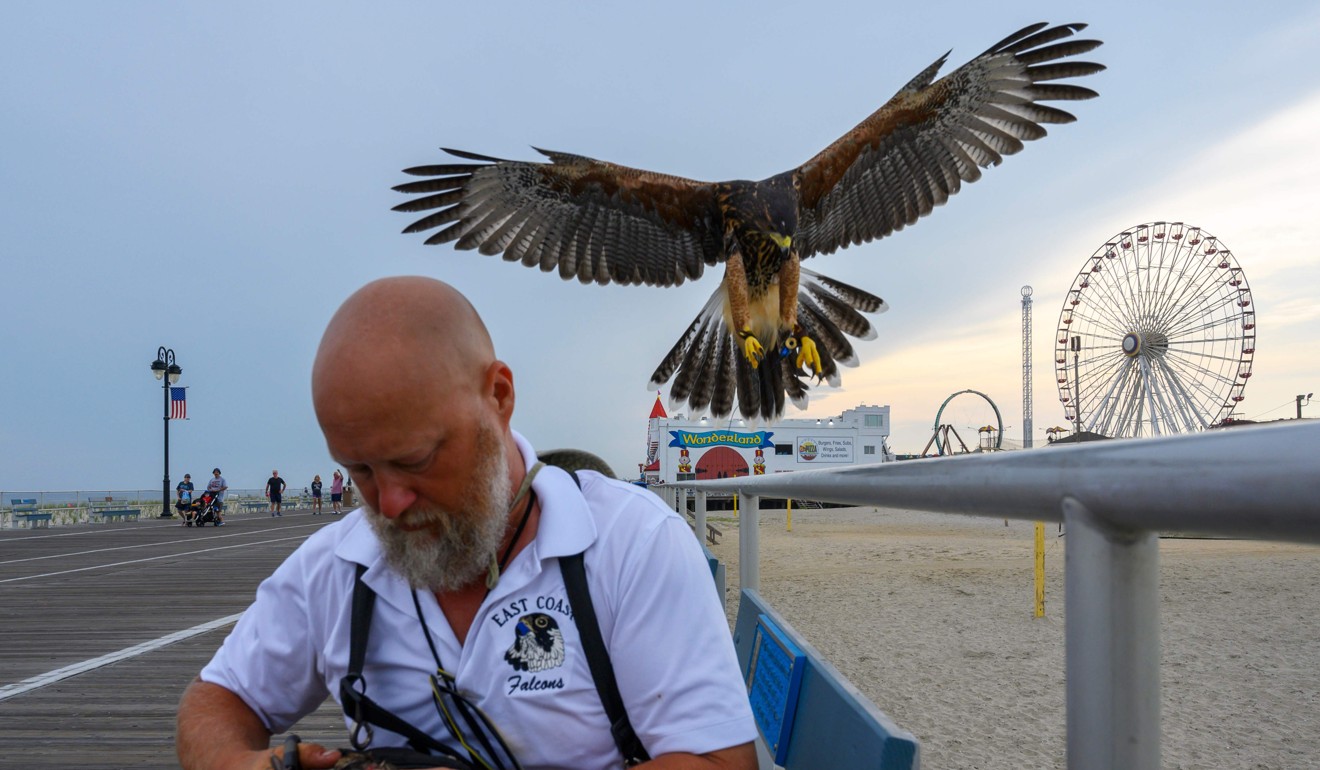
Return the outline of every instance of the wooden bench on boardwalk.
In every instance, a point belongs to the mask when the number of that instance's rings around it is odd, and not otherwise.
[[[136,520],[140,517],[141,509],[137,508],[120,508],[116,509],[108,508],[91,508],[89,511],[89,521],[98,521],[103,522],[111,520],[119,520],[126,521],[130,519]]]
[[[757,753],[787,770],[806,770],[829,767],[887,770],[916,770],[919,766],[919,749],[915,737],[892,722],[753,590],[742,590],[734,635],[735,646],[761,735]]]
[[[242,511],[248,513],[266,511],[269,507],[269,503],[261,501],[243,501],[238,504]]]
[[[707,521],[706,526],[706,541],[711,544],[719,544],[718,537],[723,536],[723,532]],[[695,530],[696,518],[695,513],[684,509],[683,513],[688,519],[689,523]]]
[[[38,508],[36,499],[11,499],[11,527],[17,526],[20,522],[30,529],[38,526],[49,527],[54,515],[48,511],[42,511]]]

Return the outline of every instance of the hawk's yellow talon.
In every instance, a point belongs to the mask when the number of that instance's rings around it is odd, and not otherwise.
[[[743,351],[748,361],[754,369],[758,368],[760,360],[764,357],[764,350],[761,344],[749,329],[745,329],[740,335],[743,339]]]
[[[795,365],[800,369],[805,364],[809,365],[812,373],[819,375],[823,369],[823,363],[816,344],[809,336],[801,335],[798,339],[799,347]]]

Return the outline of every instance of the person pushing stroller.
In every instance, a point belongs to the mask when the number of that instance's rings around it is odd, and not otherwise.
[[[223,526],[224,522],[223,513],[223,504],[225,493],[228,488],[227,481],[222,477],[220,468],[213,468],[213,477],[207,484],[206,491],[214,493],[216,499],[214,507],[216,518],[216,526]]]
[[[220,527],[222,523],[219,518],[220,510],[219,492],[207,489],[193,499],[188,510],[183,513],[184,525],[189,527],[196,526],[200,528],[209,523]]]

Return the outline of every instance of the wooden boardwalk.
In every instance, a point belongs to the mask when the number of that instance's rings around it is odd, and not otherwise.
[[[178,768],[174,745],[175,715],[178,697],[232,628],[232,622],[173,642],[164,638],[239,614],[250,603],[259,582],[312,533],[341,519],[297,510],[275,519],[265,514],[230,514],[224,527],[185,528],[176,520],[146,519],[136,522],[79,525],[30,530],[0,530],[0,768]],[[333,700],[293,728],[305,738],[339,746],[347,743],[344,727]],[[150,649],[111,662],[97,660],[141,645]],[[51,674],[75,665],[88,669],[54,681]]]

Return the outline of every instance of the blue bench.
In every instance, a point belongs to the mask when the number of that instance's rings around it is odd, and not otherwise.
[[[874,768],[878,770],[916,770],[919,766],[919,747],[915,736],[897,726],[833,667],[752,589],[742,589],[734,635],[738,658],[745,679],[751,675],[754,647],[758,642],[767,661],[782,649],[792,649],[794,676],[791,681],[775,675],[773,665],[763,665],[771,679],[767,687],[785,700],[770,721],[784,729],[778,736],[761,736],[772,760],[778,754],[785,770],[810,770],[816,768]],[[765,702],[753,688],[752,696],[754,710],[765,710]],[[788,644],[775,645],[772,635]],[[749,688],[763,683],[749,681]],[[758,727],[763,722],[758,712]]]
[[[131,518],[135,520],[140,517],[141,510],[137,508],[127,508],[125,509],[93,509],[89,510],[89,520],[95,519],[103,522],[112,519],[127,520]]]
[[[20,521],[30,528],[38,526],[49,527],[53,516],[52,512],[44,512],[39,510],[35,499],[11,499],[13,524],[17,525]]]
[[[240,509],[245,512],[259,512],[267,510],[269,507],[269,503],[260,501],[246,501],[239,503]]]
[[[712,574],[717,593],[722,607],[726,604],[727,586],[726,568],[722,562],[720,562],[706,546],[702,544],[702,550]]]

